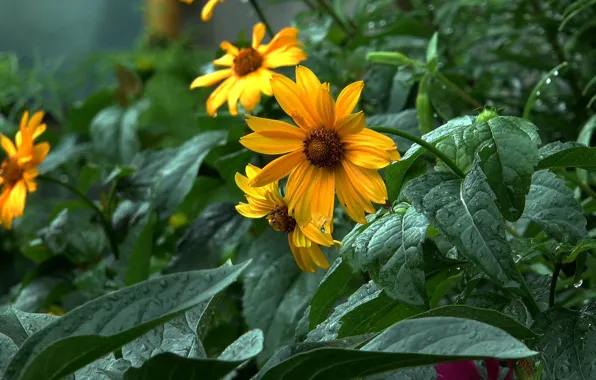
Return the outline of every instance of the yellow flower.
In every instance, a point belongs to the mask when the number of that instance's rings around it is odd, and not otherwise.
[[[208,0],[206,4],[204,5],[201,13],[201,17],[202,21],[207,21],[211,19],[215,6],[219,3],[223,3],[224,0]],[[192,4],[195,0],[180,0],[183,2],[188,4]]]
[[[14,218],[22,216],[25,206],[27,192],[34,192],[38,186],[35,180],[39,173],[37,168],[49,153],[50,145],[46,142],[34,145],[34,140],[46,130],[46,125],[41,123],[44,113],[40,112],[35,113],[29,121],[29,113],[25,112],[22,117],[19,130],[15,136],[16,145],[4,135],[0,135],[1,143],[7,155],[0,167],[0,184],[2,188],[0,195],[0,224],[10,230]]]
[[[325,225],[326,230],[332,222],[335,192],[350,217],[360,223],[366,223],[365,212],[372,213],[376,211],[370,202],[382,204],[387,201],[387,193],[385,185],[377,170],[400,158],[395,143],[384,135],[366,128],[366,122],[362,112],[351,114],[357,104],[364,84],[360,81],[348,85],[340,94],[336,102],[331,95],[328,84],[322,84],[312,71],[299,65],[296,70],[297,83],[281,75],[274,75],[271,82],[274,95],[284,111],[293,118],[298,127],[279,121],[247,116],[247,124],[255,132],[241,138],[242,145],[256,152],[266,154],[285,154],[264,167],[262,171],[250,181],[250,186],[260,187],[290,175],[287,186],[288,207],[301,226],[312,221],[318,226]]]
[[[288,214],[287,199],[283,198],[280,194],[277,182],[273,182],[263,187],[249,187],[248,182],[256,176],[262,170],[250,164],[246,167],[246,176],[236,173],[235,180],[239,188],[244,191],[248,203],[241,203],[235,207],[241,215],[250,218],[260,218],[266,216],[271,227],[275,230],[287,233],[289,245],[297,264],[302,271],[311,272],[316,272],[315,265],[324,269],[328,269],[329,265],[319,245],[330,246],[334,244],[332,237],[329,233],[325,233],[311,223],[304,226],[297,225],[296,220]]]
[[[297,28],[284,28],[275,36],[269,44],[260,44],[265,35],[266,29],[264,23],[257,23],[253,29],[252,46],[247,48],[239,49],[226,41],[221,43],[221,48],[227,52],[224,56],[214,61],[214,65],[230,67],[197,78],[191,83],[190,88],[210,86],[225,79],[211,94],[207,100],[207,111],[210,116],[214,115],[217,109],[227,101],[231,115],[238,115],[238,99],[247,112],[251,112],[260,101],[261,93],[271,96],[272,92],[270,81],[273,73],[270,69],[286,66],[293,66],[306,59],[306,53],[299,47],[300,43],[297,38],[298,32]]]

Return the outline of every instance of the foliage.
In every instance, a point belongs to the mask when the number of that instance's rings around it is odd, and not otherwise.
[[[285,234],[271,220],[244,218],[234,206],[246,200],[236,182],[249,163],[262,168],[273,158],[247,149],[239,140],[249,132],[243,115],[235,116],[222,105],[215,118],[208,115],[206,102],[213,88],[188,89],[195,77],[213,72],[210,62],[224,54],[195,46],[182,39],[157,44],[150,38],[134,50],[92,56],[83,69],[101,80],[82,102],[72,102],[66,94],[73,86],[55,83],[38,68],[25,70],[9,52],[0,57],[0,133],[13,139],[22,112],[44,110],[48,131],[38,139],[51,142],[51,151],[39,168],[37,191],[28,193],[25,211],[11,229],[0,228],[0,378],[8,380],[35,379],[162,379],[166,378],[253,379],[436,379],[434,364],[495,358],[514,366],[518,379],[581,379],[594,377],[596,277],[596,147],[592,147],[596,97],[595,1],[413,0],[357,0],[352,10],[341,0],[297,1],[307,6],[292,19],[309,59],[302,62],[337,94],[346,86],[361,79],[365,83],[357,110],[363,111],[368,127],[393,139],[402,158],[381,169],[388,201],[377,205],[364,224],[354,223],[339,202],[333,214],[335,245],[321,248],[331,268],[310,273],[299,270]],[[250,115],[292,122],[275,97],[264,95]],[[7,186],[7,156],[0,172],[3,189]],[[275,71],[292,78],[294,69],[285,67]],[[246,37],[240,35],[234,45],[247,47]],[[214,11],[225,12],[226,2]]]

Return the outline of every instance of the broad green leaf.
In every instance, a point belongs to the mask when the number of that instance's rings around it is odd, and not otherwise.
[[[394,211],[401,208],[408,211],[390,213],[376,219],[356,238],[352,244],[343,244],[341,251],[342,257],[355,268],[364,268],[369,271],[376,283],[383,287],[390,297],[414,307],[427,307],[427,300],[421,246],[426,237],[426,232],[429,224],[425,216],[406,204],[402,203],[394,207]]]
[[[522,217],[531,220],[551,236],[560,241],[568,241],[572,243],[577,240],[581,239],[587,235],[586,226],[587,221],[583,214],[583,210],[581,205],[575,198],[572,190],[568,188],[564,181],[556,177],[556,175],[546,170],[536,172],[533,176],[531,188],[526,201],[526,209]]]
[[[481,322],[497,327],[516,338],[521,340],[535,338],[539,335],[512,318],[500,312],[494,310],[486,309],[463,305],[449,305],[430,310],[412,317],[413,318],[440,317],[449,317],[464,318]]]
[[[296,264],[288,246],[287,235],[268,229],[256,240],[252,243],[248,251],[248,257],[253,258],[253,264],[249,267],[244,276],[243,314],[248,327],[252,329],[261,329],[265,336],[265,347],[259,358],[263,359],[271,356],[277,347],[293,342],[294,338],[296,325],[303,315],[325,272],[319,271],[315,274],[301,272]]]
[[[92,147],[87,143],[77,142],[76,136],[72,135],[68,135],[63,137],[59,144],[51,149],[48,155],[39,167],[40,174],[46,174],[56,169],[65,163],[76,159],[80,156],[88,151]]]
[[[66,117],[65,123],[68,128],[69,129],[79,134],[87,134],[91,123],[94,117],[100,112],[114,103],[114,91],[111,89],[102,89],[88,96],[82,104],[70,107]]]
[[[540,140],[534,125],[523,119],[512,117],[494,117],[485,122],[476,122],[472,126],[455,131],[452,135],[438,143],[437,147],[449,155],[464,172],[470,171],[478,153],[480,157],[479,165],[487,178],[487,182],[496,196],[496,202],[502,214],[507,220],[514,221],[518,219],[523,212],[526,196],[528,192],[534,167],[538,162],[538,152],[537,145]]]
[[[542,147],[541,151],[543,154],[547,152],[551,153],[544,156],[538,163],[536,167],[536,170],[565,167],[573,167],[591,170],[596,169],[596,148],[591,148],[584,145],[573,142],[570,142],[563,144],[559,142],[555,142]]]
[[[295,355],[263,371],[259,379],[302,379],[321,380],[331,378],[356,378],[408,367],[428,365],[443,362],[486,358],[517,359],[532,356],[537,353],[530,350],[525,345],[498,328],[477,321],[448,317],[427,318],[407,320],[397,323],[375,338],[359,350],[354,350],[331,348],[321,348]]]
[[[418,211],[422,212],[437,229],[482,271],[486,275],[496,283],[503,287],[518,290],[523,288],[523,279],[512,258],[511,250],[505,237],[505,231],[499,211],[494,202],[495,197],[487,183],[484,175],[478,166],[474,166],[463,181],[449,173],[431,173],[411,181],[405,191],[406,196]]]
[[[168,268],[168,273],[199,269],[211,268],[217,266],[225,249],[238,243],[248,231],[251,224],[250,219],[245,218],[237,212],[234,205],[230,203],[212,203],[200,214],[186,230],[177,243],[176,251],[173,259]]]
[[[122,186],[130,199],[136,200],[143,199],[149,200],[151,198],[150,189],[154,190],[154,206],[157,210],[166,214],[170,214],[174,212],[192,188],[203,160],[213,146],[224,144],[226,137],[226,131],[209,131],[197,135],[177,148],[166,149],[159,151],[146,151],[141,155],[136,157],[132,165],[138,169],[133,175],[122,180]]]
[[[385,178],[389,200],[391,202],[392,202],[399,198],[400,193],[408,177],[413,176],[420,173],[421,174],[426,172],[426,163],[421,160],[417,160],[425,153],[426,149],[419,149],[417,152],[405,159],[395,162],[394,162],[385,168]]]
[[[342,297],[355,291],[362,282],[354,273],[353,269],[348,264],[344,263],[340,256],[330,268],[325,276],[319,285],[310,302],[309,321],[309,330],[313,329],[325,320],[329,314],[338,298]]]
[[[543,380],[574,379],[590,379],[596,377],[595,354],[593,348],[596,344],[596,312],[593,301],[579,311],[575,311],[559,308],[551,309],[538,316],[532,328],[543,335],[528,344],[540,352],[539,357],[543,367],[542,376]]]
[[[426,57],[426,62],[428,66],[429,64],[430,70],[430,71],[434,71],[436,68],[438,57],[438,36],[439,38],[438,32],[435,32],[430,40],[427,48]]]
[[[21,346],[26,339],[31,335],[57,319],[59,318],[48,314],[38,313],[27,313],[14,308],[10,308],[0,315],[0,334],[3,334],[9,337],[17,346]]]
[[[0,333],[0,348],[1,346],[0,355],[0,379],[4,374],[4,372],[11,358],[18,350],[18,346],[7,336]]]
[[[592,137],[596,128],[596,115],[594,115],[584,124],[581,130],[577,139],[578,142],[586,146],[591,147]],[[588,172],[586,170],[577,168],[576,171],[578,178],[584,182],[588,182],[589,176]]]
[[[91,122],[90,130],[91,138],[94,150],[103,158],[113,163],[129,164],[133,159],[139,150],[140,146],[137,136],[137,127],[139,115],[147,105],[140,103],[130,108],[126,109],[120,106],[112,106],[102,110],[95,116]]]
[[[121,258],[126,264],[125,285],[129,286],[148,279],[150,274],[150,265],[154,242],[153,241],[154,226],[156,221],[153,213],[151,207],[149,207],[143,211],[142,216],[138,219],[134,225],[130,226],[125,242],[122,245],[120,250]],[[144,205],[140,205],[139,209]]]
[[[235,280],[250,262],[239,265],[224,267],[211,270],[173,274],[149,280],[95,299],[68,313],[34,334],[23,344],[8,366],[4,380],[47,379],[59,379],[119,348],[150,330],[196,306],[219,292]]]
[[[328,319],[317,325],[313,330],[309,332],[307,337],[306,342],[316,342],[333,340],[338,337],[338,332],[341,326],[340,319],[346,314],[363,303],[368,301],[377,297],[382,290],[377,287],[371,280],[370,282],[362,286],[355,292],[344,302],[336,306],[333,312]]]
[[[399,113],[393,114],[377,114],[366,117],[367,125],[370,126],[381,126],[403,130],[416,136],[420,136],[420,132],[418,128],[418,123],[417,114],[415,109],[408,109]],[[399,136],[391,135],[386,135],[395,141],[398,149],[400,152],[404,152],[408,150],[412,144],[412,142]]]
[[[340,320],[340,327],[337,337],[342,338],[350,336],[372,333],[378,333],[398,322],[406,319],[416,314],[416,312],[402,304],[392,299],[384,292],[377,292],[374,297],[368,299],[343,315]]]

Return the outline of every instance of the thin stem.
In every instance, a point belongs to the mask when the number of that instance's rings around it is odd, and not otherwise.
[[[550,286],[549,303],[549,307],[553,307],[555,303],[556,290],[556,286],[560,271],[562,267],[561,263],[557,262],[554,268]]]
[[[257,14],[262,23],[263,22],[270,37],[271,38],[275,37],[273,31],[264,14],[262,9],[259,4],[257,0],[249,0],[253,8]]]
[[[482,104],[477,101],[460,88],[446,77],[440,72],[436,70],[435,74],[438,79],[446,85],[450,87],[464,100],[469,104],[477,108],[482,108]]]
[[[344,32],[347,36],[352,36],[354,31],[349,29],[340,18],[331,6],[330,7],[326,0],[318,0],[319,5],[331,16],[334,21]]]
[[[103,226],[109,241],[111,247],[114,254],[117,259],[119,258],[119,249],[114,237],[114,233],[111,222],[108,219],[102,210],[88,197],[83,193],[73,186],[67,183],[61,181],[55,178],[43,175],[41,175],[36,178],[38,179],[57,184],[65,188],[77,196],[91,208],[93,209],[98,216]]]
[[[396,135],[404,138],[418,144],[426,149],[432,153],[438,158],[442,160],[446,165],[450,167],[452,171],[462,178],[464,178],[465,174],[449,157],[439,150],[433,145],[426,141],[418,137],[398,129],[395,129],[387,127],[382,127],[376,126],[374,127],[368,127],[372,130],[382,133],[386,133]]]
[[[560,171],[565,177],[568,180],[576,185],[587,195],[595,200],[596,200],[596,191],[593,190],[587,183],[576,178],[575,177],[564,170]]]
[[[511,233],[514,237],[518,238],[522,237],[521,236],[514,227],[511,226],[507,224],[505,224],[505,227],[507,231]]]

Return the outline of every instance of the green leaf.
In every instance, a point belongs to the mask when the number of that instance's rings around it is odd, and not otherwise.
[[[523,111],[523,118],[528,119],[541,91],[545,85],[549,84],[552,80],[551,78],[558,75],[559,71],[568,65],[568,62],[563,62],[555,67],[545,76],[540,80],[532,90],[530,96],[527,101]]]
[[[572,190],[568,188],[564,181],[556,177],[556,175],[546,170],[536,172],[533,176],[531,188],[526,201],[526,209],[522,217],[531,220],[547,233],[559,241],[568,241],[573,243],[577,240],[581,239],[587,235],[586,226],[587,222],[583,214],[583,210],[581,205],[575,198]]]
[[[339,298],[352,293],[356,290],[361,281],[350,266],[339,257],[333,264],[319,285],[310,302],[309,323],[309,330],[313,329],[325,320],[329,314],[335,303]]]
[[[391,202],[392,202],[399,198],[400,193],[404,185],[409,177],[414,177],[426,173],[427,168],[425,162],[417,159],[423,155],[426,150],[424,149],[419,149],[412,155],[408,156],[408,158],[393,163],[385,168],[385,178],[389,200]]]
[[[211,270],[173,274],[149,280],[95,299],[75,309],[29,337],[11,361],[6,371],[5,380],[47,379],[51,380],[63,377],[117,349],[154,328],[194,307],[222,290],[236,279],[250,262],[239,265],[224,267]]]
[[[263,380],[276,379],[304,379],[319,380],[331,378],[356,378],[408,367],[429,365],[444,362],[486,358],[517,359],[532,356],[537,353],[530,350],[525,345],[498,328],[476,321],[447,317],[426,318],[407,320],[397,323],[375,338],[359,350],[354,350],[331,348],[321,348],[295,355],[264,371],[259,378]]]
[[[252,243],[247,253],[248,257],[254,258],[253,263],[244,276],[243,314],[248,327],[254,329],[261,329],[265,336],[265,347],[259,359],[268,358],[277,347],[293,342],[297,323],[302,317],[310,299],[315,292],[325,272],[320,271],[315,274],[301,272],[296,264],[289,248],[286,235],[268,228],[257,240]]]
[[[541,353],[539,357],[543,367],[542,379],[546,380],[565,379],[590,379],[596,377],[595,352],[592,348],[596,343],[596,312],[593,301],[579,311],[575,311],[559,308],[551,309],[538,316],[532,327],[536,331],[544,335],[529,344]]]
[[[126,287],[148,279],[150,274],[150,265],[154,244],[153,240],[154,228],[156,221],[151,208],[148,209],[140,219],[136,221],[136,224],[130,228],[124,245],[125,249],[120,249],[121,259],[127,263],[126,270],[125,281]]]
[[[536,166],[536,170],[552,168],[573,167],[591,170],[596,169],[596,148],[591,148],[584,145],[573,142],[563,143],[555,142],[542,147],[540,152],[544,155]]]
[[[434,125],[433,112],[431,104],[427,93],[423,85],[420,85],[416,99],[416,107],[417,115],[419,126],[420,133],[423,135],[433,130]],[[421,83],[425,80],[423,79]]]
[[[426,62],[429,67],[429,71],[435,71],[437,63],[438,57],[438,32],[435,32],[430,40],[427,48],[426,57]]]
[[[85,153],[91,148],[90,144],[78,142],[76,136],[72,135],[68,135],[63,138],[57,146],[52,148],[46,158],[39,167],[40,174],[46,174],[56,169],[65,163],[76,159],[84,153]]]
[[[145,151],[141,156],[136,158],[133,166],[139,168],[133,175],[122,180],[122,185],[131,199],[137,200],[142,199],[149,200],[151,196],[149,189],[154,188],[154,205],[155,209],[166,214],[170,214],[174,212],[192,188],[203,160],[213,146],[223,144],[227,135],[225,131],[209,131],[197,135],[176,149],[167,149],[159,151]]]
[[[0,379],[4,374],[4,372],[12,356],[17,352],[18,348],[16,344],[6,335],[0,334],[0,347],[3,347],[0,351]]]
[[[217,266],[221,258],[222,253],[229,247],[236,245],[247,232],[251,224],[250,219],[245,218],[236,211],[234,204],[228,203],[212,203],[204,210],[186,230],[177,243],[175,255],[167,270],[168,273],[190,270],[211,268]]]
[[[518,219],[524,211],[525,199],[530,187],[531,176],[538,161],[538,153],[537,144],[541,141],[534,125],[524,119],[513,117],[494,117],[485,122],[476,122],[472,126],[455,131],[450,137],[438,143],[437,147],[449,155],[464,172],[469,172],[478,153],[480,157],[480,166],[487,178],[487,182],[496,196],[496,202],[502,214],[507,220],[514,221]]]
[[[14,308],[10,308],[0,315],[0,334],[3,334],[9,337],[17,346],[21,346],[26,339],[31,335],[57,319],[59,318],[48,314],[36,313],[27,313]]]
[[[485,274],[493,281],[503,287],[513,289],[523,289],[523,280],[512,258],[511,250],[505,237],[505,231],[500,214],[494,202],[495,197],[487,183],[484,175],[478,166],[474,166],[463,181],[449,173],[432,173],[415,179],[410,182],[405,190],[406,197],[410,200],[416,209],[424,214],[435,227]]]
[[[402,203],[394,207],[407,209],[404,213],[390,213],[376,219],[356,238],[352,244],[343,244],[341,251],[342,257],[355,268],[364,268],[369,271],[376,283],[383,287],[390,297],[412,306],[425,308],[428,303],[426,294],[425,279],[421,246],[426,237],[426,232],[429,224],[425,216],[406,204]]]
[[[381,126],[403,130],[416,136],[420,136],[420,132],[418,128],[418,121],[416,111],[415,109],[408,109],[396,114],[378,114],[367,116],[366,120],[368,126]],[[408,150],[412,144],[412,142],[404,138],[393,135],[386,135],[395,141],[399,151],[404,152]]]
[[[120,106],[112,106],[103,110],[96,115],[91,122],[90,130],[91,138],[94,150],[103,158],[113,163],[129,164],[140,149],[140,144],[137,137],[137,127],[139,115],[146,106],[146,104],[140,103],[130,108],[126,109]]]

